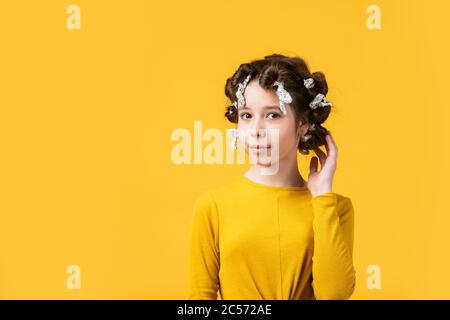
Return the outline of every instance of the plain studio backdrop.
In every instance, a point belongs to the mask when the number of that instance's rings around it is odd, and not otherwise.
[[[450,3],[443,1],[405,0],[353,1],[197,1],[75,1],[4,1],[0,6],[0,31],[2,42],[0,65],[0,299],[104,299],[108,298],[165,299],[185,299],[187,295],[188,236],[193,202],[203,189],[224,183],[246,171],[247,165],[213,164],[174,164],[171,158],[173,131],[184,127],[194,136],[194,121],[202,121],[203,129],[216,128],[223,132],[232,126],[223,115],[227,102],[224,92],[225,81],[241,63],[273,53],[304,57],[313,71],[324,71],[329,85],[328,99],[335,104],[325,126],[332,131],[340,151],[333,190],[351,197],[355,210],[354,262],[358,277],[353,299],[387,299],[450,298],[450,258],[448,254],[450,211],[447,183],[450,179],[450,108],[446,95],[450,70],[447,21]],[[306,177],[310,156],[299,155],[300,171]]]

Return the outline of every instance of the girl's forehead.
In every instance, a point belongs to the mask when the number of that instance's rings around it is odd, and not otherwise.
[[[278,106],[279,100],[276,94],[275,90],[268,90],[261,87],[257,81],[251,81],[247,86],[244,92],[245,104],[245,108],[254,109],[259,109],[270,106]]]

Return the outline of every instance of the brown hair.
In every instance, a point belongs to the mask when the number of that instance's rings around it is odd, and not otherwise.
[[[327,82],[323,73],[319,71],[310,73],[307,63],[301,57],[289,57],[279,54],[274,54],[263,57],[265,59],[254,60],[248,63],[242,63],[231,77],[227,79],[225,87],[225,94],[232,102],[236,100],[236,93],[239,83],[243,82],[248,75],[251,75],[250,81],[258,77],[260,87],[269,90],[277,90],[273,85],[275,81],[279,81],[283,83],[285,89],[289,92],[292,97],[291,107],[293,108],[296,121],[296,128],[298,128],[299,122],[311,124],[306,134],[312,135],[306,142],[300,139],[298,150],[303,154],[309,154],[309,151],[319,146],[326,144],[325,137],[328,131],[321,124],[328,118],[331,108],[330,106],[320,107],[313,109],[309,108],[309,104],[318,93],[327,94],[328,90]],[[227,105],[225,115],[230,122],[234,123],[238,123],[238,113],[233,105]],[[314,78],[314,87],[309,89],[304,86],[303,80],[309,78]]]

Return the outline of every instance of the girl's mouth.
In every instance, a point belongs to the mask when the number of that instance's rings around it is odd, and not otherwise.
[[[270,149],[270,146],[253,145],[252,145],[248,147],[251,149],[255,149],[257,150],[266,149]]]

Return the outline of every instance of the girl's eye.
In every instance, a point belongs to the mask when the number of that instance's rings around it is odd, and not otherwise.
[[[271,119],[275,119],[280,117],[281,116],[277,113],[272,112],[268,114],[268,117]]]
[[[241,116],[239,116],[243,119],[250,119],[248,118],[252,116],[248,113],[241,113]]]

